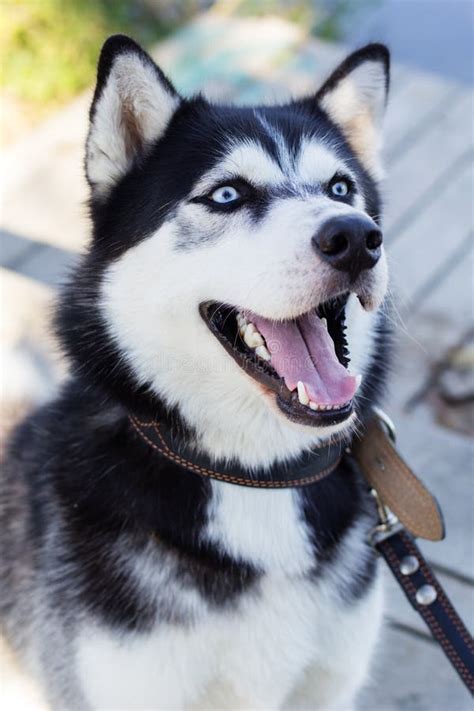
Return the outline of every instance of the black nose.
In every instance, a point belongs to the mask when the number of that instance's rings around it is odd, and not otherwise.
[[[367,216],[359,215],[346,215],[332,218],[322,225],[317,234],[313,236],[312,241],[315,251],[323,260],[339,270],[348,272],[353,282],[362,270],[369,269],[375,266],[381,255],[382,233],[373,220]]]

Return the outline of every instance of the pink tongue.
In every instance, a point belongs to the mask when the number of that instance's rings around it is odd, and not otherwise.
[[[246,313],[248,320],[253,322],[265,339],[267,347],[271,354],[271,364],[278,374],[283,377],[286,385],[291,391],[295,389],[299,380],[305,384],[309,399],[320,405],[340,405],[351,400],[357,389],[357,378],[351,375],[339,361],[335,353],[334,344],[325,326],[316,314],[308,314],[294,321],[279,322],[271,321],[252,313]]]

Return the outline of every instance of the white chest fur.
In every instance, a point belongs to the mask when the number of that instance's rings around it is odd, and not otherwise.
[[[314,564],[314,554],[307,529],[300,506],[299,495],[296,490],[268,490],[239,487],[213,481],[213,496],[209,512],[209,522],[205,533],[206,537],[224,553],[238,560],[244,560],[265,571],[278,571],[294,575],[309,570]]]
[[[234,610],[206,615],[189,629],[163,624],[147,635],[127,635],[120,637],[104,629],[85,628],[78,644],[78,673],[88,703],[95,709],[143,709],[222,708],[262,709],[297,708],[296,703],[311,703],[310,708],[334,708],[342,701],[347,704],[365,676],[380,620],[380,592],[378,586],[357,606],[344,609],[323,589],[319,590],[312,584],[275,575],[262,580],[260,594],[241,600]]]
[[[301,516],[297,494],[292,491],[266,491],[246,489],[213,482],[214,494],[205,536],[224,552],[266,571],[254,590],[245,593],[225,609],[211,610],[206,602],[194,606],[195,620],[189,627],[160,623],[148,634],[121,634],[91,624],[84,627],[78,641],[77,669],[87,702],[95,709],[281,708],[291,700],[291,709],[310,701],[313,709],[341,698],[346,705],[365,674],[380,618],[380,592],[377,584],[363,601],[347,608],[340,600],[329,578],[312,583],[305,574],[315,564],[308,532]],[[140,576],[140,565],[133,566]]]

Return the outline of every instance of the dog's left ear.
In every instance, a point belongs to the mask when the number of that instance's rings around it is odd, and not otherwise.
[[[180,98],[170,82],[148,54],[130,38],[122,35],[114,35],[105,42],[99,58],[96,87],[90,111],[90,124],[86,147],[86,174],[94,197],[103,198],[130,167],[133,162],[147,151],[164,133],[180,102]]]
[[[388,97],[390,70],[390,57],[388,49],[383,44],[369,44],[348,56],[323,85],[315,96],[319,105],[342,131],[356,154],[369,171],[377,175],[380,171],[379,162],[382,122]]]

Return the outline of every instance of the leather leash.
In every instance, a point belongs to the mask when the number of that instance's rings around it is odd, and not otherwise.
[[[402,459],[395,448],[395,430],[389,418],[381,410],[374,408],[374,416],[361,439],[355,441],[345,452],[353,458],[367,481],[375,498],[380,520],[370,534],[370,543],[385,560],[411,605],[421,616],[469,691],[474,695],[474,641],[415,542],[413,536],[433,541],[443,540],[445,534],[442,514],[435,499]],[[261,471],[250,471],[235,462],[216,463],[188,446],[181,438],[179,442],[165,424],[155,421],[143,421],[130,414],[129,420],[135,433],[161,457],[198,475],[236,485],[267,489],[301,487],[311,485],[324,479],[337,469],[341,458],[341,448],[339,443],[314,449],[291,463],[291,467],[280,465]]]
[[[469,691],[474,695],[474,641],[415,542],[413,536],[435,541],[444,539],[445,532],[441,511],[435,499],[402,459],[395,448],[395,429],[389,418],[380,410],[374,409],[375,417],[369,425],[365,436],[353,446],[352,453],[369,484],[376,501],[379,514],[379,524],[371,531],[370,541],[376,550],[381,554],[414,610],[420,614],[437,642]]]

